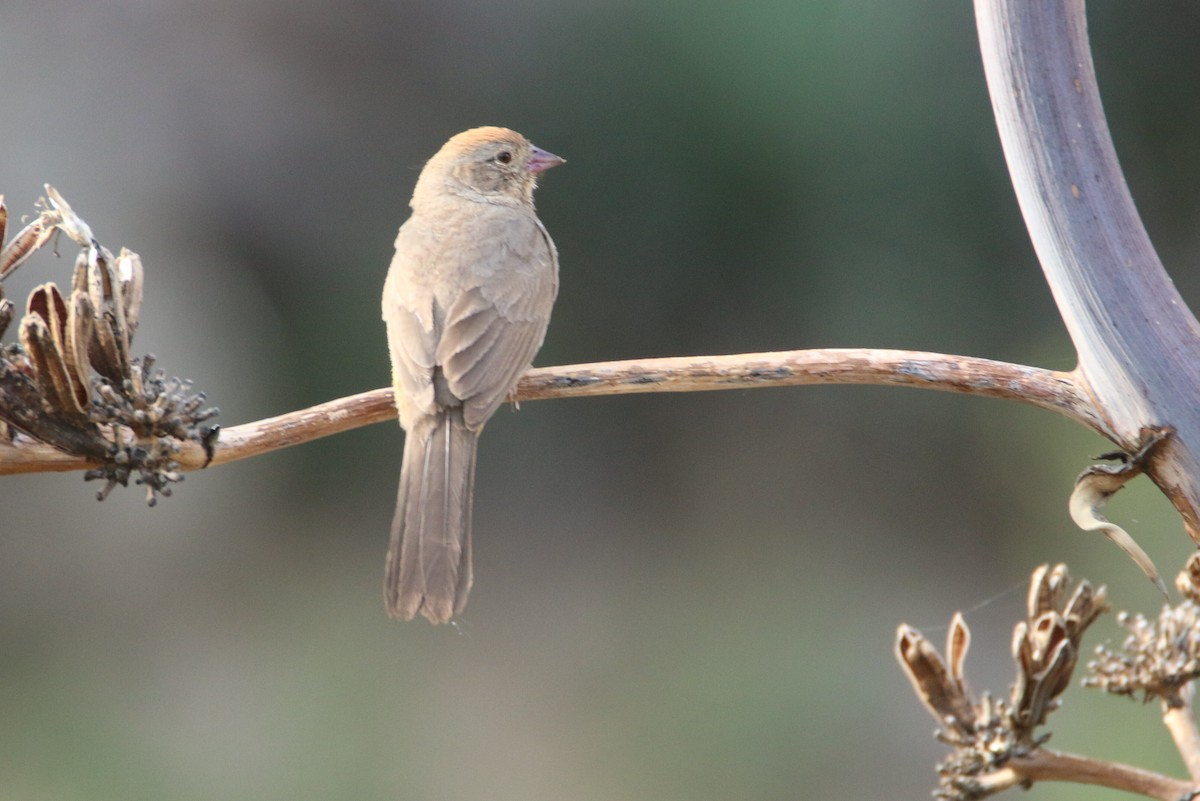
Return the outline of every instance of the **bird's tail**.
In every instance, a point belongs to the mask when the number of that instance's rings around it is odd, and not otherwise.
[[[478,434],[465,426],[461,409],[449,409],[439,414],[421,419],[406,435],[397,503],[386,566],[385,597],[388,614],[401,620],[410,620],[419,612],[434,624],[447,622],[465,606],[472,582],[471,549],[472,499]]]

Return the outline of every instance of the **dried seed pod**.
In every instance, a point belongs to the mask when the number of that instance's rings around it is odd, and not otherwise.
[[[1200,553],[1194,553],[1187,560],[1184,570],[1179,573],[1176,579],[1176,586],[1179,592],[1194,603],[1200,604]]]
[[[72,291],[81,290],[87,292],[89,288],[88,263],[89,265],[88,250],[84,248],[76,257],[75,265],[72,282]]]
[[[88,261],[88,296],[95,312],[95,319],[89,353],[91,364],[97,372],[119,385],[128,378],[130,373],[129,340],[125,324],[124,305],[120,293],[119,282],[115,280],[110,253],[99,247],[90,247],[86,249]]]
[[[0,338],[4,335],[14,316],[14,304],[7,299],[2,297],[2,292],[0,292]]]
[[[103,247],[94,247],[96,268],[105,275],[106,300],[110,307],[115,323],[114,335],[122,351],[125,364],[129,363],[129,347],[131,338],[126,319],[126,302],[124,296],[125,285],[119,277],[115,261],[111,253]]]
[[[33,365],[35,381],[49,410],[77,417],[83,417],[83,411],[78,404],[61,354],[58,350],[49,327],[44,319],[36,314],[27,314],[22,320],[20,332],[21,343]]]
[[[1034,622],[1034,634],[1035,648],[1032,654],[1034,661],[1031,665],[1032,674],[1048,686],[1050,697],[1056,696],[1065,690],[1069,682],[1070,674],[1074,667],[1075,649],[1070,640],[1065,622],[1057,613],[1044,615]]]
[[[40,316],[50,328],[52,334],[61,341],[61,330],[65,323],[67,311],[65,303],[55,284],[47,283],[35,287],[27,301],[27,314],[34,314]]]
[[[947,635],[946,653],[951,677],[959,686],[961,692],[966,696],[965,685],[965,659],[970,646],[971,637],[969,629],[961,612],[956,612],[952,619]]]
[[[1042,676],[1042,680],[1047,689],[1047,698],[1056,699],[1068,689],[1078,656],[1078,649],[1069,641],[1063,641],[1055,650],[1046,661]],[[1036,713],[1039,724],[1052,709],[1048,707]]]
[[[90,401],[90,366],[85,352],[92,325],[90,303],[84,293],[74,292],[69,306],[53,283],[48,283],[35,288],[29,298],[28,313],[41,316],[48,326],[56,351],[62,359],[72,387],[75,400],[80,409],[86,409]]]
[[[1047,564],[1040,565],[1032,574],[1027,602],[1027,614],[1029,619],[1034,619],[1045,612],[1058,609],[1063,594],[1070,580],[1066,565],[1059,563],[1052,568]]]
[[[64,352],[64,331],[66,323],[67,312],[65,304],[55,285],[51,282],[35,287],[28,298],[26,315],[40,317],[47,327],[54,349],[61,357]]]
[[[87,285],[91,301],[98,312],[105,310],[107,306],[111,304],[114,296],[112,276],[105,253],[100,248],[88,246],[81,253],[81,258],[86,258],[87,270]]]
[[[1040,670],[1039,666],[1053,649],[1057,648],[1059,643],[1067,638],[1066,626],[1057,612],[1047,612],[1032,621],[1026,635],[1024,652],[1017,657],[1031,673]]]
[[[101,375],[119,385],[125,378],[124,365],[113,333],[114,321],[109,313],[96,314],[88,349],[89,360],[93,368]]]
[[[91,365],[88,352],[95,325],[95,314],[87,293],[76,289],[70,298],[65,339],[66,346],[64,352],[68,369],[76,388],[77,397],[82,407],[87,409],[91,401]]]
[[[954,676],[934,647],[916,629],[902,624],[898,629],[895,652],[919,699],[939,723],[962,733],[968,732],[975,720],[975,713],[971,699],[967,695],[964,687]]]
[[[129,339],[131,340],[136,331],[142,302],[144,282],[143,268],[139,254],[122,247],[116,263],[116,274],[122,287],[122,296]]]
[[[36,287],[29,297],[27,314],[39,317],[45,322],[53,345],[53,350],[67,377],[67,383],[73,403],[57,403],[56,406],[72,413],[86,409],[89,402],[90,381],[86,361],[83,370],[79,369],[75,354],[77,347],[76,322],[72,319],[76,313],[73,308],[68,308],[56,286],[52,282]],[[57,366],[51,366],[51,375],[57,376]],[[55,377],[55,391],[61,390]],[[89,327],[85,321],[85,331]]]
[[[1085,580],[1080,582],[1073,594],[1063,607],[1063,617],[1067,622],[1073,644],[1078,648],[1084,632],[1099,615],[1107,611],[1106,596],[1106,588],[1102,586],[1096,589]]]
[[[22,229],[7,246],[0,250],[0,279],[4,278],[12,272],[26,260],[38,249],[48,241],[54,232],[55,228],[47,223],[43,215],[38,217]]]
[[[1010,696],[1014,714],[1021,724],[1030,730],[1044,722],[1047,715],[1058,706],[1057,698],[1067,687],[1076,662],[1077,650],[1069,637],[1067,624],[1058,612],[1048,611],[1029,621],[1019,623],[1014,630],[1013,653],[1017,668],[1017,675]]]
[[[1067,688],[1076,660],[1076,653],[1069,641],[1062,640],[1038,663],[1038,671],[1020,675],[1014,685],[1012,699],[1014,716],[1030,730],[1044,723],[1047,716],[1059,706],[1058,696]]]

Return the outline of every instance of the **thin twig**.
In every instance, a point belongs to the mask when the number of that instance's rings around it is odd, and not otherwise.
[[[1026,786],[1039,781],[1064,781],[1103,786],[1166,801],[1179,801],[1192,798],[1198,787],[1189,782],[1127,765],[1038,748],[1026,756],[1011,759],[1005,767],[979,778],[977,798],[991,795],[1016,786]]]
[[[1103,434],[1104,426],[1087,396],[1079,390],[1073,374],[978,358],[914,351],[862,349],[818,349],[737,355],[647,359],[532,369],[524,376],[513,399],[518,401],[655,392],[678,392],[826,384],[898,385],[1014,400],[1053,410]],[[385,388],[350,396],[284,415],[221,430],[211,465],[236,461],[396,417],[390,389]],[[87,468],[89,462],[38,443],[22,440],[10,445],[0,444],[0,475],[33,472],[68,471]],[[204,468],[209,460],[200,444],[185,443],[177,458],[183,470]]]
[[[1163,721],[1170,733],[1193,781],[1200,784],[1200,731],[1197,727],[1193,709],[1194,685],[1189,682],[1171,703],[1164,703]]]

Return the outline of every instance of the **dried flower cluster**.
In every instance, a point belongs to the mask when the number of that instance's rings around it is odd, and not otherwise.
[[[1027,619],[1016,625],[1012,644],[1017,676],[1006,701],[985,693],[977,699],[966,686],[964,666],[971,635],[960,613],[951,622],[944,659],[918,631],[904,624],[898,631],[896,653],[917,694],[940,725],[939,738],[956,749],[939,767],[940,784],[936,796],[949,799],[977,798],[988,793],[982,780],[983,775],[1001,768],[1013,758],[1026,755],[1047,739],[1035,737],[1035,731],[1060,704],[1059,696],[1068,686],[1079,655],[1080,642],[1087,627],[1106,610],[1104,587],[1096,589],[1083,580],[1068,595],[1069,577],[1065,565],[1041,566],[1032,575],[1027,607]]]
[[[1156,621],[1141,615],[1120,614],[1117,621],[1129,632],[1119,652],[1105,645],[1096,648],[1096,658],[1088,663],[1089,674],[1084,680],[1084,685],[1098,687],[1114,694],[1132,696],[1140,695],[1145,702],[1157,697],[1168,707],[1179,707],[1185,702],[1183,692],[1190,682],[1200,676],[1200,554],[1192,554],[1175,584],[1186,600],[1175,606],[1165,606]]]
[[[218,429],[200,425],[215,416],[218,410],[205,406],[205,395],[191,392],[191,382],[165,378],[163,371],[153,371],[153,356],[135,359],[130,353],[142,299],[143,269],[137,254],[123,248],[117,257],[97,242],[88,226],[50,185],[38,216],[0,250],[0,282],[60,232],[80,246],[69,295],[65,296],[52,282],[34,288],[19,326],[19,342],[0,349],[0,419],[10,427],[5,433],[11,442],[13,430],[98,463],[84,478],[106,480],[101,499],[116,485],[126,486],[132,476],[147,489],[147,500],[152,506],[158,494],[170,495],[170,484],[182,480],[173,457],[183,441],[194,440],[210,448]],[[12,302],[5,298],[0,283],[0,336],[14,317]],[[7,213],[0,196],[0,246],[4,243]]]

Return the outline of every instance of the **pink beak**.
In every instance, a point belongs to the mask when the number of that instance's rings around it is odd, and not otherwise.
[[[536,174],[565,163],[565,159],[551,153],[535,146],[532,146],[532,155],[528,163],[527,169]]]

